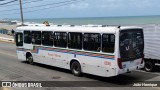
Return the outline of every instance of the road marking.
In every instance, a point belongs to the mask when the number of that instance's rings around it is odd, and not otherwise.
[[[148,73],[151,74],[160,75],[160,72],[148,72],[141,70],[135,70],[138,72]]]
[[[160,87],[152,87],[159,90],[160,90]]]

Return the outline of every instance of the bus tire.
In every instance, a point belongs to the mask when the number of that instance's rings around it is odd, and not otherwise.
[[[79,62],[75,61],[71,64],[71,68],[72,74],[74,74],[76,76],[81,76],[82,72],[81,71],[81,64],[80,66]]]
[[[154,65],[152,62],[147,61],[147,63],[146,61],[144,67],[145,71],[150,72],[154,71],[155,66]]]
[[[27,54],[26,60],[29,64],[33,65],[34,64],[32,55],[30,53],[28,56]]]

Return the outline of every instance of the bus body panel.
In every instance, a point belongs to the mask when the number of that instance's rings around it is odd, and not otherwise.
[[[23,43],[23,48],[27,49],[28,50],[33,50],[34,49],[32,44],[27,44]]]
[[[26,57],[24,53],[25,53],[25,52],[21,50],[17,50],[17,55],[18,59],[22,61],[26,61]]]
[[[144,63],[141,64],[141,59],[136,59],[138,60],[124,62],[123,63],[122,65],[123,69],[119,69],[118,72],[118,74],[121,74],[126,72],[130,72],[134,70],[143,68],[144,67]]]
[[[49,47],[41,45],[37,45],[27,44],[23,43],[23,49],[21,49],[18,47],[17,46],[17,51],[18,59],[26,60],[26,53],[28,52],[32,54],[34,61],[35,62],[44,64],[58,67],[66,69],[70,69],[70,64],[71,60],[75,60],[79,62],[81,66],[82,72],[85,73],[101,76],[106,77],[116,76],[117,75],[128,72],[129,69],[129,71],[136,70],[138,66],[138,68],[142,68],[143,66],[143,64],[141,64],[141,59],[139,59],[132,61],[128,61],[122,62],[122,65],[123,69],[120,69],[117,62],[119,62],[116,60],[120,57],[119,50],[119,33],[120,29],[115,27],[107,27],[103,28],[101,27],[92,27],[88,28],[84,27],[80,28],[78,27],[72,28],[74,27],[65,27],[61,28],[57,27],[18,27],[16,32],[23,31],[23,30],[38,31],[49,31],[56,32],[54,31],[67,32],[73,32],[92,33],[100,33],[101,35],[104,33],[110,34],[114,34],[115,36],[115,49],[114,53],[107,53],[101,52],[103,51],[98,52],[83,50],[72,49],[56,47]],[[123,27],[126,29],[131,29],[136,27],[129,27],[131,28]]]

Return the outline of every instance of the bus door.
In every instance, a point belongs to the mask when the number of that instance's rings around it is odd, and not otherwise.
[[[25,58],[24,59],[23,48],[23,33],[21,32],[17,32],[15,35],[15,40],[17,48],[17,52],[18,58],[24,60]]]
[[[19,32],[18,31],[15,35],[15,40],[17,48],[23,48],[23,33]]]

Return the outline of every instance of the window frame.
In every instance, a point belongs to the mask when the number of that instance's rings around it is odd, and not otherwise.
[[[101,52],[101,43],[102,45],[101,38],[101,33],[90,33],[86,32],[88,33],[83,33],[83,38],[82,36],[83,40],[82,38],[83,42],[82,45],[83,43],[83,48],[86,52],[87,51],[100,52]],[[84,47],[85,41],[84,43],[85,38],[85,34],[98,34],[99,38],[98,40],[100,44],[99,47],[98,46],[96,50],[92,50],[86,49]],[[90,38],[92,37],[88,37],[88,39]],[[97,44],[98,44],[98,43],[97,42]]]
[[[24,42],[23,35],[23,33],[19,32],[18,31],[15,35],[15,37],[16,41],[15,39],[16,45],[18,47],[23,47],[23,40]],[[22,38],[22,40],[20,44],[16,42],[18,42],[18,38],[17,35],[20,34],[22,35],[21,38],[22,36],[21,40]]]
[[[54,34],[54,39],[53,42],[54,40],[53,44],[54,42],[54,47],[67,48],[68,46],[68,33],[66,32],[55,31]],[[59,33],[59,36],[61,36],[60,33],[65,33],[66,35],[65,39],[66,37],[66,41],[64,38],[65,44],[65,46],[61,45],[56,45],[58,41],[59,43],[61,41],[59,41],[56,40],[58,35],[55,35],[57,33]],[[63,35],[63,37],[64,37],[64,36]],[[60,40],[60,39],[59,38],[59,40]],[[63,42],[61,42],[61,43],[62,43]]]
[[[23,35],[24,39],[24,43],[27,44],[32,44],[32,32],[29,30],[24,30],[23,34],[24,36]],[[30,37],[29,35],[30,39],[30,43],[26,42],[25,41],[25,32],[30,32]]]
[[[81,32],[68,32],[68,41],[67,45],[69,49],[73,49],[82,50],[83,48],[83,42],[82,44],[83,40],[83,33]],[[76,34],[74,35],[79,34],[80,36],[80,41],[81,41],[80,43],[81,45],[79,49],[77,44],[77,47],[70,47],[69,44],[70,43],[69,39],[70,41],[69,36],[70,35],[72,34]],[[77,39],[76,41],[78,42]],[[72,42],[72,39],[71,40]]]
[[[42,40],[41,44],[44,46],[46,46],[53,47],[54,45],[54,35],[53,31],[42,31],[41,34],[41,42]],[[42,34],[47,33],[45,32],[50,33],[51,36],[52,34],[52,45],[50,45],[48,44],[49,45],[45,44],[44,45],[43,38],[44,35]]]
[[[42,32],[40,31],[31,31],[32,36],[31,34],[32,38],[32,44],[37,45],[42,45]],[[36,41],[37,41],[36,39],[34,43],[33,42],[33,32],[40,32],[40,44],[37,44]],[[34,38],[35,40],[35,35],[34,34]]]
[[[116,41],[116,35],[113,33],[103,33],[101,37],[102,37],[102,41],[101,39],[102,43],[101,49],[102,47],[101,51],[104,53],[115,53],[116,43],[115,45]],[[103,36],[104,34],[111,35],[115,36],[114,37],[114,48],[113,52],[107,52],[103,50],[103,44],[104,40],[103,42]]]

